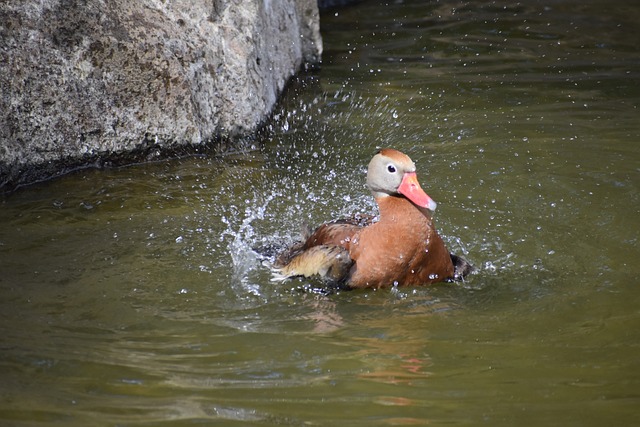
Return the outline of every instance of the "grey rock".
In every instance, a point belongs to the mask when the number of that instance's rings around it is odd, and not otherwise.
[[[317,0],[5,0],[0,5],[0,191],[50,177],[76,167],[107,162],[133,162],[186,146],[199,147],[252,134],[268,116],[288,80],[303,67],[319,63],[322,50]]]

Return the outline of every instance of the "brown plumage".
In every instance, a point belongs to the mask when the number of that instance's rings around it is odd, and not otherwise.
[[[395,285],[406,286],[427,284],[462,277],[474,268],[463,259],[450,254],[433,225],[431,214],[437,205],[421,188],[416,178],[415,165],[408,156],[394,149],[383,149],[374,156],[369,165],[367,177],[367,183],[379,207],[379,220],[374,222],[372,217],[364,216],[323,224],[301,242],[279,256],[274,266],[274,280],[283,280],[289,277],[318,275],[342,282],[353,288],[377,288]]]

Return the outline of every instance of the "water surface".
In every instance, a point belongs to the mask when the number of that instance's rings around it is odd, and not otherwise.
[[[391,2],[368,1],[352,7],[326,11],[322,17],[325,47],[322,71],[293,83],[262,139],[245,151],[221,158],[201,156],[113,170],[88,170],[24,189],[1,200],[0,209],[0,424],[10,425],[499,425],[632,425],[640,422],[639,158],[640,9],[625,2]],[[294,242],[303,223],[316,224],[356,212],[374,212],[375,206],[364,185],[366,165],[377,147],[397,147],[415,159],[423,188],[439,203],[435,220],[450,250],[466,256],[481,270],[465,283],[324,295],[308,291],[318,283],[300,280],[274,285],[254,248]]]

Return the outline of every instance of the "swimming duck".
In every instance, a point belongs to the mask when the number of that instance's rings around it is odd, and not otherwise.
[[[391,286],[404,286],[423,285],[450,280],[460,279],[474,269],[464,258],[450,254],[433,224],[432,215],[438,205],[422,189],[418,181],[414,162],[405,154],[395,149],[386,148],[381,150],[373,157],[368,166],[367,184],[379,208],[378,220],[371,216],[361,215],[324,224],[305,236],[303,240],[278,256],[272,268],[274,282],[292,277],[317,275],[345,285],[349,288],[379,288]]]

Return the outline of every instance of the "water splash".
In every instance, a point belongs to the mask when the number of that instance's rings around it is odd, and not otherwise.
[[[262,297],[259,284],[251,282],[249,277],[251,272],[260,264],[259,256],[253,248],[259,240],[257,233],[253,225],[255,221],[264,220],[266,216],[268,206],[276,198],[281,196],[279,192],[274,191],[264,197],[261,204],[255,203],[259,200],[258,196],[251,201],[247,200],[247,205],[244,210],[244,216],[237,228],[227,216],[222,216],[221,220],[227,227],[222,233],[222,237],[229,236],[231,239],[228,245],[228,250],[232,260],[233,274],[232,278],[234,283],[240,284],[243,290],[255,296]]]

